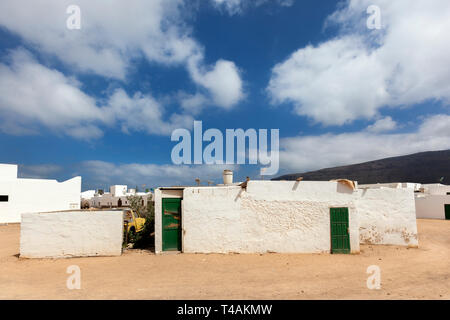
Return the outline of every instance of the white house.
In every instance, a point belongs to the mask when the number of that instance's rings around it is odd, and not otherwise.
[[[362,190],[351,184],[334,181],[325,182],[311,181],[250,181],[241,186],[231,185],[208,187],[159,188],[155,192],[155,240],[156,252],[177,251],[196,253],[259,253],[268,252],[291,253],[319,253],[323,252],[346,253],[359,253],[361,243],[405,245],[414,247],[418,245],[418,241],[414,205],[414,189],[404,189]]]
[[[17,223],[21,222],[21,213],[43,212],[80,209],[81,177],[76,177],[64,182],[59,182],[55,180],[37,179],[28,179],[18,178],[18,165],[0,164],[0,223]]]
[[[450,186],[446,185],[438,184],[423,184],[420,193],[416,193],[416,208],[417,218],[430,219],[439,219],[450,220]]]
[[[381,189],[385,188],[404,189],[413,189],[415,193],[415,203],[416,217],[420,219],[439,219],[443,220],[445,219],[450,220],[450,186],[441,184],[431,184],[409,183],[386,183],[384,184],[380,184],[360,185],[360,188],[367,189]]]

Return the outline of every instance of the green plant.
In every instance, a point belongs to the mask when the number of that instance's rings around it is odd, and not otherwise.
[[[137,202],[135,198],[132,198],[134,207],[132,207],[132,202],[129,198],[130,207],[136,212],[139,212],[136,210],[141,210],[140,215],[146,219],[144,227],[141,231],[137,233],[130,231],[128,235],[124,234],[124,247],[126,247],[129,243],[133,243],[133,249],[147,249],[154,248],[155,217],[154,206],[154,201],[148,200],[146,207],[142,206],[142,197],[131,196],[130,198],[134,197],[141,198]]]
[[[145,208],[143,204],[143,200],[141,196],[133,195],[129,196],[127,196],[127,198],[130,208],[140,217],[144,217],[145,213]]]

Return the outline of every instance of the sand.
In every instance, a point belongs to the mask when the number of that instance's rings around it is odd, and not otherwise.
[[[120,257],[101,257],[54,260],[18,258],[20,225],[0,226],[0,299],[446,299],[450,299],[450,221],[418,220],[419,236],[419,248],[364,245],[360,255],[300,254],[241,254],[219,255],[188,254],[156,255],[148,251],[128,250]],[[366,283],[368,276],[366,272],[369,265],[378,265],[381,270],[381,290],[368,290]],[[81,271],[81,290],[69,290],[66,285],[67,277],[67,266],[78,265]]]

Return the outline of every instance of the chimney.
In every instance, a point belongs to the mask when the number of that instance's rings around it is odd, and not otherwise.
[[[223,181],[225,185],[231,185],[233,182],[233,172],[230,170],[224,170],[223,173]]]

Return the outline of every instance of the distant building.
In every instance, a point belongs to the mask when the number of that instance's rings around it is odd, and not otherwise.
[[[80,209],[81,177],[76,177],[64,182],[59,182],[55,180],[18,178],[18,165],[0,164],[0,223],[17,223],[21,222],[21,214],[25,213],[44,212]]]
[[[136,189],[130,189],[125,185],[114,185],[110,187],[109,192],[101,194],[97,192],[92,193],[92,190],[83,192],[81,196],[82,200],[88,201],[91,208],[105,208],[122,207],[126,207],[130,205],[128,198],[130,196],[138,196],[142,197],[142,205],[146,207],[148,200],[154,199],[151,192],[145,193],[140,192],[136,192]]]

